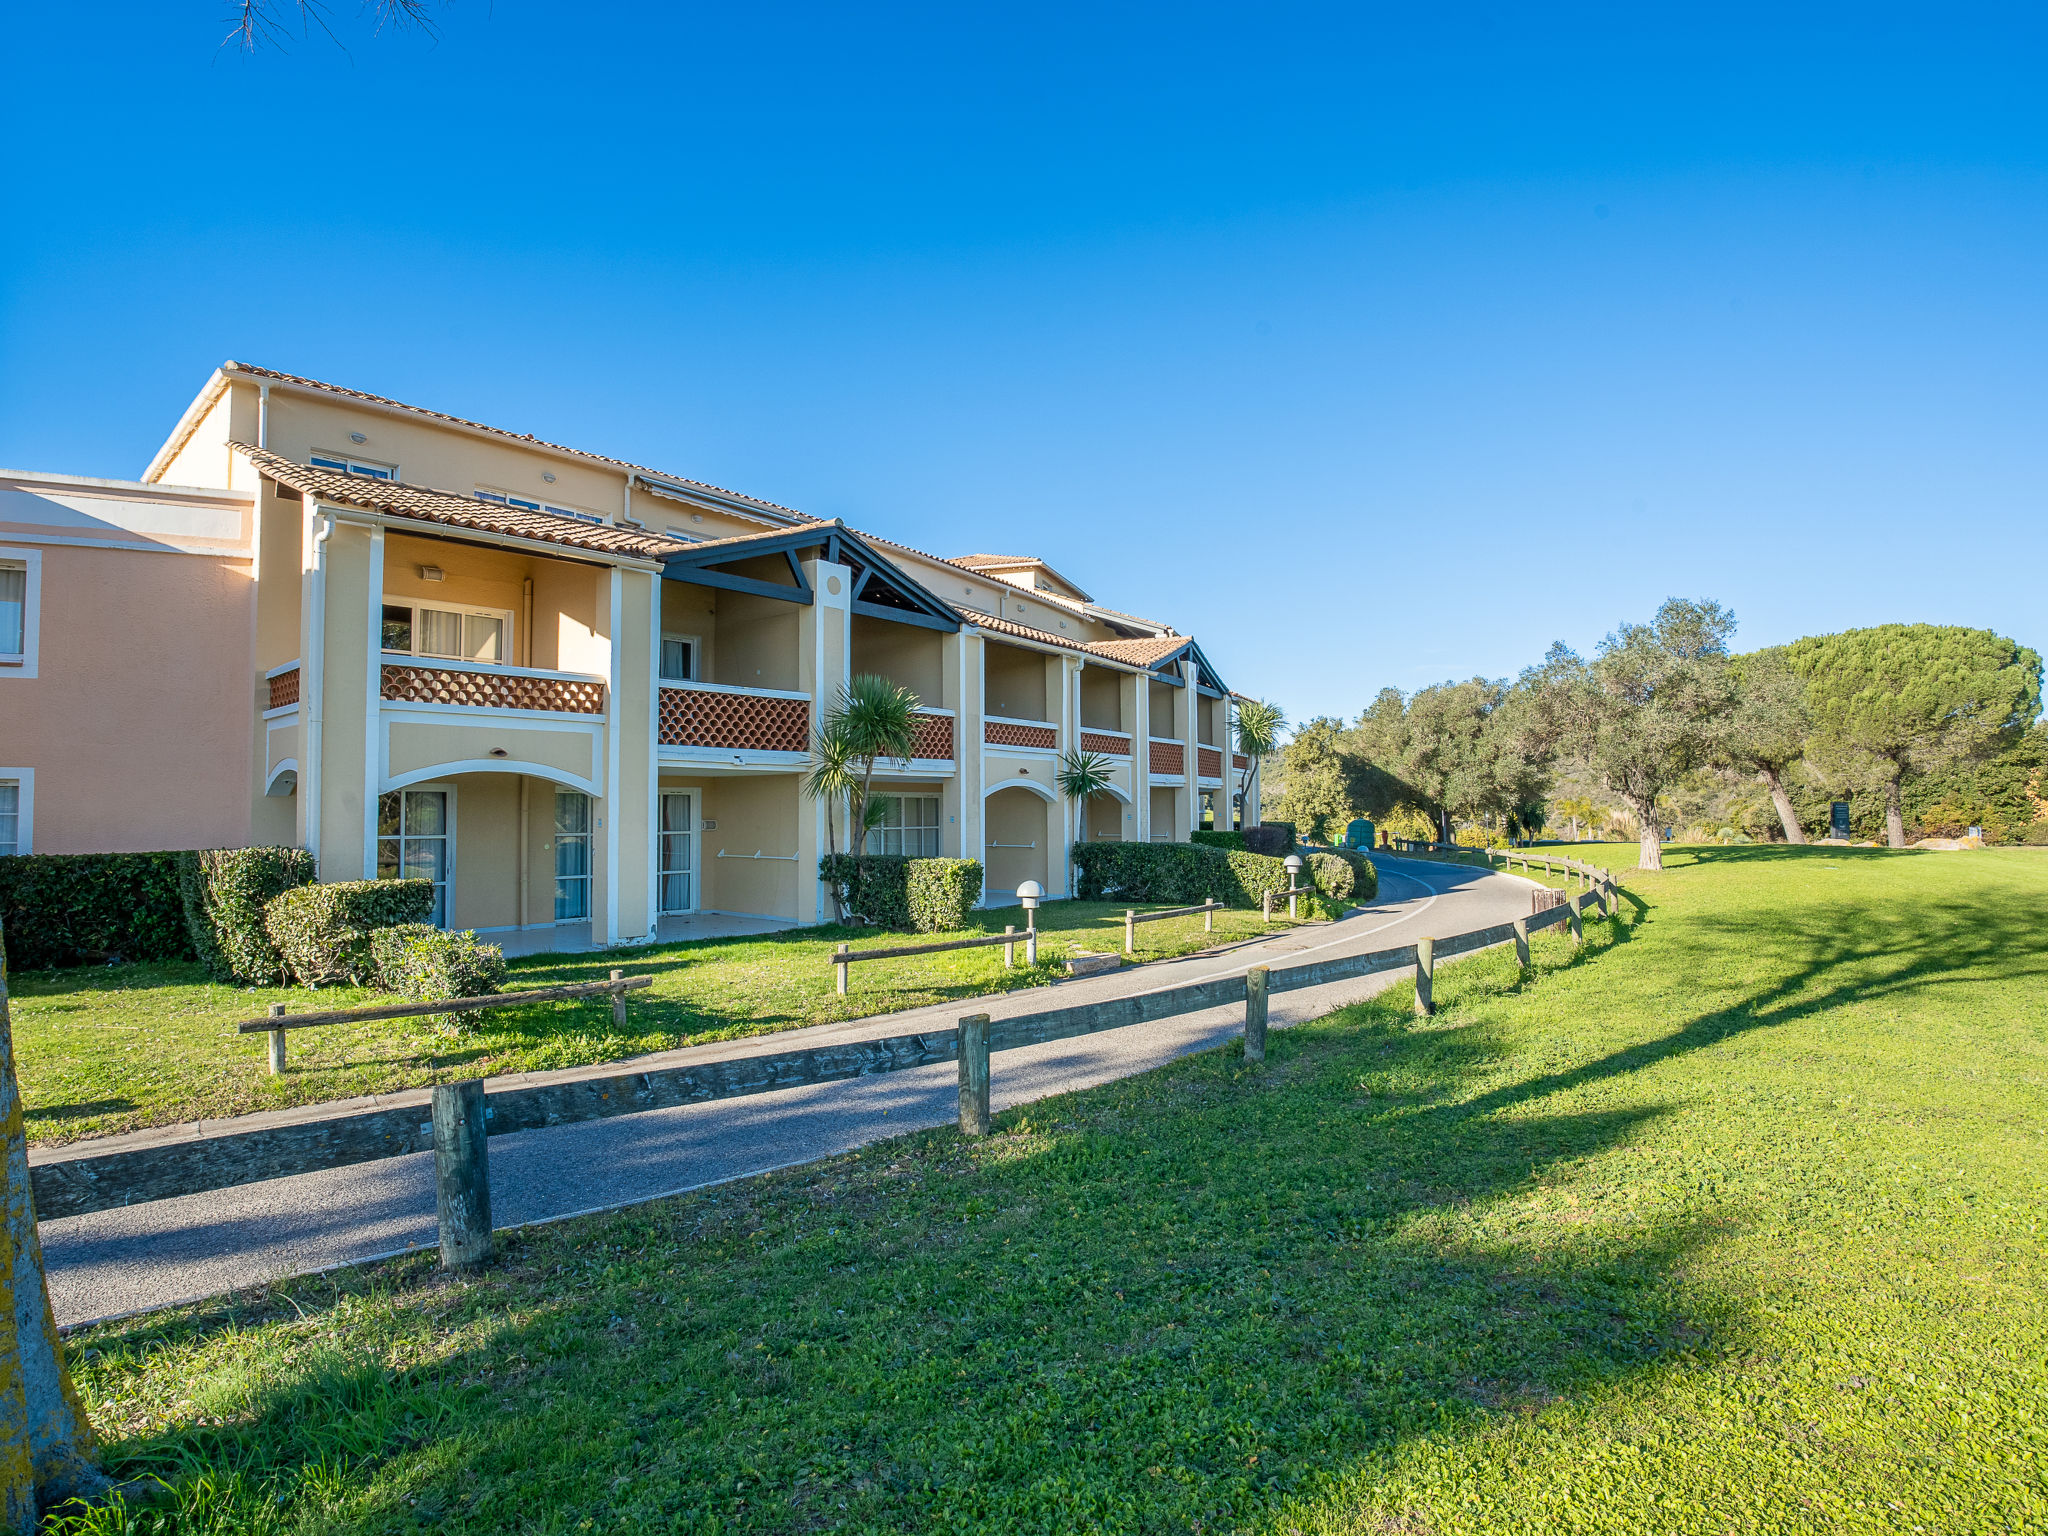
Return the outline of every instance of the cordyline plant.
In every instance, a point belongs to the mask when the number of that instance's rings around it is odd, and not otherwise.
[[[1641,869],[1663,869],[1657,800],[1673,782],[1714,760],[1735,698],[1726,642],[1736,626],[1733,614],[1715,602],[1667,599],[1649,625],[1624,624],[1604,640],[1589,663],[1558,642],[1542,665],[1523,674],[1518,718],[1532,759],[1559,753],[1579,761],[1630,809],[1637,823]]]
[[[884,813],[872,794],[872,782],[878,762],[889,759],[907,765],[912,756],[919,699],[915,693],[873,673],[853,676],[822,720],[812,743],[810,766],[803,781],[806,793],[825,802],[829,853],[836,853],[833,809],[843,801],[848,809],[849,853],[864,859],[868,833],[879,824]],[[844,921],[847,892],[837,880],[830,884],[836,919]]]
[[[1107,757],[1087,751],[1070,751],[1061,755],[1057,762],[1054,777],[1055,786],[1066,799],[1075,803],[1081,839],[1086,840],[1086,804],[1092,797],[1113,787],[1112,769]],[[1072,856],[1070,847],[1067,860],[1069,871],[1067,889],[1072,890],[1071,870]]]
[[[1248,759],[1247,767],[1241,772],[1238,797],[1240,805],[1249,808],[1249,786],[1264,759],[1277,749],[1279,737],[1286,725],[1284,713],[1277,704],[1255,699],[1240,699],[1237,704],[1235,728],[1237,751]],[[1230,830],[1227,826],[1216,830]]]

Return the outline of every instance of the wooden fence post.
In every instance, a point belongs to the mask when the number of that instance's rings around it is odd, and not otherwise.
[[[1577,899],[1569,896],[1566,903],[1569,927],[1574,948],[1583,944],[1583,928],[1580,910]]]
[[[1244,1023],[1244,1060],[1249,1063],[1264,1062],[1268,1015],[1268,995],[1269,969],[1264,966],[1254,966],[1246,974],[1246,999]]]
[[[850,966],[844,959],[837,959],[835,963],[838,996],[847,996]],[[849,944],[842,942],[836,946],[836,955],[843,956],[849,951]]]
[[[1515,949],[1519,966],[1526,968],[1532,964],[1529,944],[1527,919],[1517,915],[1512,920]]]
[[[1013,968],[1015,959],[1015,945],[1013,941],[1004,943],[1004,964],[1006,969]],[[1013,935],[1015,931],[1014,925],[1005,924],[1004,932],[1006,936]]]
[[[1417,955],[1415,975],[1415,1010],[1418,1016],[1429,1016],[1433,1014],[1433,938],[1424,937],[1417,940],[1416,947]]]
[[[1135,910],[1127,909],[1124,915],[1124,931],[1123,952],[1127,955],[1134,955],[1135,917]]]
[[[1205,905],[1204,914],[1204,933],[1210,933],[1214,932],[1214,914],[1217,907],[1212,896]]]
[[[958,1120],[961,1134],[974,1137],[986,1136],[990,1129],[989,1014],[962,1017],[958,1024],[959,1060]]]
[[[1262,921],[1268,925],[1272,920],[1272,893],[1269,889],[1261,892],[1261,899]]]
[[[620,985],[624,978],[624,971],[616,969],[612,969],[609,978],[612,984],[611,997],[611,1005],[614,1029],[623,1033],[627,1025],[627,999],[625,989]]]
[[[268,1031],[268,1062],[270,1075],[281,1075],[286,1071],[287,1033],[282,1027]],[[268,1009],[268,1015],[274,1019],[282,1018],[286,1012],[286,1004],[273,1002]]]
[[[460,1270],[475,1268],[491,1256],[492,1238],[485,1097],[482,1079],[435,1085],[432,1094],[432,1123],[440,1251],[443,1267]]]

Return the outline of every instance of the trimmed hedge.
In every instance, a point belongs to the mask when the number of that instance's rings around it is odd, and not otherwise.
[[[1272,857],[1283,857],[1296,849],[1296,827],[1290,822],[1262,822],[1258,826],[1244,829],[1241,835],[1246,851]]]
[[[178,854],[182,908],[192,951],[216,981],[242,985],[275,985],[283,976],[279,954],[265,927],[265,906],[284,892],[313,882],[317,877],[316,859],[304,849],[285,847],[258,847],[194,851]]]
[[[838,885],[845,894],[847,916],[857,922],[897,931],[934,932],[955,930],[964,925],[966,912],[981,897],[982,866],[974,860],[922,859],[899,855],[861,855],[828,855],[819,861],[819,878]],[[931,866],[931,873],[918,873],[920,866]]]
[[[908,914],[917,933],[955,932],[966,926],[967,915],[981,897],[984,876],[981,862],[967,859],[924,858],[909,860],[906,878]]]
[[[491,995],[500,991],[507,971],[501,947],[480,941],[474,932],[449,932],[423,924],[404,924],[375,930],[370,936],[369,947],[379,987],[413,1000],[434,1001]],[[463,1021],[474,1016],[448,1015],[447,1021]],[[459,1033],[463,1025],[453,1024]]]
[[[424,879],[318,883],[288,890],[271,900],[265,908],[265,928],[290,978],[307,987],[342,981],[375,986],[378,977],[371,944],[374,930],[424,922],[433,908],[433,884]]]
[[[1193,905],[1212,898],[1234,907],[1257,907],[1264,892],[1285,895],[1289,882],[1284,859],[1194,843],[1077,842],[1072,852],[1080,876],[1078,893],[1082,899],[1127,901],[1136,904]],[[1311,907],[1338,916],[1347,904],[1377,896],[1377,871],[1364,855],[1317,851],[1305,857],[1302,886],[1323,899]]]
[[[1190,841],[1196,845],[1238,851],[1247,851],[1245,834],[1239,831],[1199,830],[1191,832]]]
[[[111,854],[23,854],[0,858],[0,926],[4,926],[9,964],[21,970],[117,961],[188,960],[194,957],[178,881],[180,853],[167,851]]]

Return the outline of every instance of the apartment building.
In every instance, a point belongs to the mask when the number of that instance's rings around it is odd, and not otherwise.
[[[1185,840],[1195,827],[1257,821],[1258,778],[1231,748],[1231,694],[1192,636],[1101,604],[1041,557],[980,554],[942,558],[753,497],[361,392],[231,362],[217,369],[137,482],[0,471],[0,855],[288,842],[314,850],[324,879],[420,873],[436,881],[438,921],[488,932],[570,926],[605,944],[660,935],[666,920],[711,911],[811,923],[827,915],[816,862],[847,833],[801,786],[813,732],[849,676],[875,672],[916,692],[921,717],[913,756],[877,774],[889,815],[868,845],[877,851],[981,858],[990,902],[1030,880],[1064,896],[1075,839]],[[1076,806],[1053,783],[1061,753],[1095,752],[1112,766],[1113,788]]]

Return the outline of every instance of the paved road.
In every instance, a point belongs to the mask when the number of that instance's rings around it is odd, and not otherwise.
[[[54,1307],[63,1325],[195,1299],[291,1275],[430,1245],[436,1240],[430,1152],[44,1223],[40,1227]],[[953,1121],[957,1108],[957,1068],[948,1064],[509,1135],[489,1142],[494,1218],[500,1227],[537,1222],[648,1199],[831,1155],[882,1138]],[[1488,926],[1529,910],[1529,881],[1441,864],[1381,858],[1381,898],[1337,924],[1299,929],[1225,951],[973,1002],[998,1018],[1237,974],[1258,963],[1276,966],[1367,951]],[[999,1053],[992,1063],[992,1099],[997,1110],[1151,1069],[1181,1054],[1211,1047],[1242,1028],[1242,1007],[1230,1007]],[[959,1003],[662,1054],[647,1062],[665,1064],[950,1027],[966,1007]],[[1382,975],[1274,996],[1270,1021],[1277,1026],[1321,1016],[1399,979]]]

